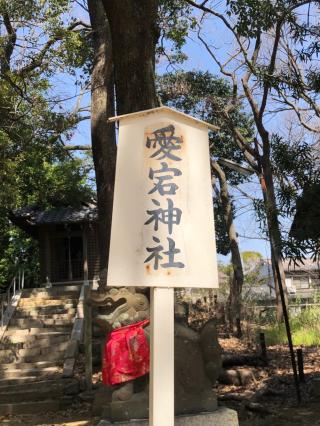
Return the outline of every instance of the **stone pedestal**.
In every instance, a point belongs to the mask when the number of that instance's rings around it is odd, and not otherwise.
[[[190,415],[182,416],[175,417],[175,426],[239,426],[238,417],[237,412],[233,410],[223,407],[222,407],[211,413],[202,413],[194,415]],[[101,420],[97,426],[108,426],[112,425],[125,426],[149,426],[149,420],[134,420],[123,422],[112,423],[106,420]]]

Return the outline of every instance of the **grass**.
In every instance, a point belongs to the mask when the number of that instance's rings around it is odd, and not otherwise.
[[[320,346],[320,308],[316,307],[312,307],[302,311],[301,313],[291,319],[290,323],[293,342],[294,345],[315,346]],[[265,335],[267,344],[270,345],[283,344],[287,343],[287,338],[284,324],[272,324],[264,328]]]

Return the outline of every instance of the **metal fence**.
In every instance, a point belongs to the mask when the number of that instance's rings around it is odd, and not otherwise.
[[[0,294],[1,299],[0,301],[1,305],[0,310],[0,322],[2,328],[4,325],[6,316],[9,310],[12,305],[12,302],[15,296],[23,290],[25,281],[25,274],[23,268],[19,268],[16,274],[13,278],[10,284],[5,293]]]

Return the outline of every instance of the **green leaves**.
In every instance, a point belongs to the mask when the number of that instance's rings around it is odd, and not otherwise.
[[[85,158],[74,158],[64,147],[64,142],[68,140],[81,117],[78,113],[69,112],[65,101],[62,106],[57,91],[53,92],[53,77],[64,72],[77,76],[78,82],[87,81],[90,64],[90,45],[87,41],[89,26],[74,19],[71,12],[72,2],[68,0],[0,0],[0,15],[3,31],[0,41],[0,112],[1,116],[0,141],[0,286],[8,284],[15,267],[15,258],[25,253],[30,267],[29,279],[37,270],[37,258],[36,243],[10,224],[9,217],[10,211],[33,203],[42,209],[64,205],[77,205],[90,200],[95,193],[89,183],[90,168]]]
[[[220,127],[220,130],[216,132],[210,132],[210,143],[212,155],[217,158],[222,157],[228,158],[239,163],[243,162],[243,153],[237,146],[234,140],[234,136],[230,124],[230,120],[235,127],[239,129],[243,136],[250,142],[253,136],[252,118],[245,112],[241,104],[235,105],[232,104],[233,99],[230,85],[225,79],[214,76],[208,72],[192,71],[186,72],[167,73],[157,78],[158,93],[163,103],[205,121]],[[226,168],[225,172],[230,183],[237,185],[245,179],[243,175]],[[226,108],[230,106],[227,115]]]
[[[239,35],[246,37],[255,37],[262,32],[266,32],[272,28],[283,10],[283,1],[278,1],[272,2],[269,0],[227,0],[227,6],[229,7],[226,13],[229,17],[233,15],[237,18],[236,25],[236,29]]]
[[[158,77],[157,82],[159,96],[164,104],[220,127],[220,130],[216,132],[211,132],[209,137],[212,157],[216,158],[225,157],[239,163],[243,162],[243,152],[236,146],[229,119],[240,130],[244,137],[250,141],[253,135],[252,120],[244,111],[241,104],[234,106],[232,103],[232,93],[231,88],[227,81],[221,78],[216,77],[208,72],[201,72],[194,71],[186,72],[168,73]],[[230,252],[230,244],[227,233],[227,228],[224,216],[225,212],[219,197],[214,197],[215,224],[217,236],[217,248],[218,252],[225,255]],[[227,168],[223,168],[229,183],[237,186],[247,178],[237,172]],[[227,120],[225,109],[229,105],[233,107],[227,114],[229,118]]]
[[[184,0],[159,0],[158,17],[159,38],[157,48],[157,57],[165,56],[171,64],[176,63],[181,63],[188,58],[182,51],[182,48],[186,42],[186,39],[190,30],[194,29],[196,25],[196,19],[192,14],[192,9]]]

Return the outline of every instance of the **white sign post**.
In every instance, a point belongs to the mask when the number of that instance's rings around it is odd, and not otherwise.
[[[174,287],[218,288],[218,281],[212,197],[208,134],[208,127],[216,131],[215,127],[166,107],[161,107],[110,119],[119,121],[119,137],[108,275],[108,286],[130,286],[151,287],[151,358],[150,381],[150,409],[149,424],[153,426],[174,426]]]

